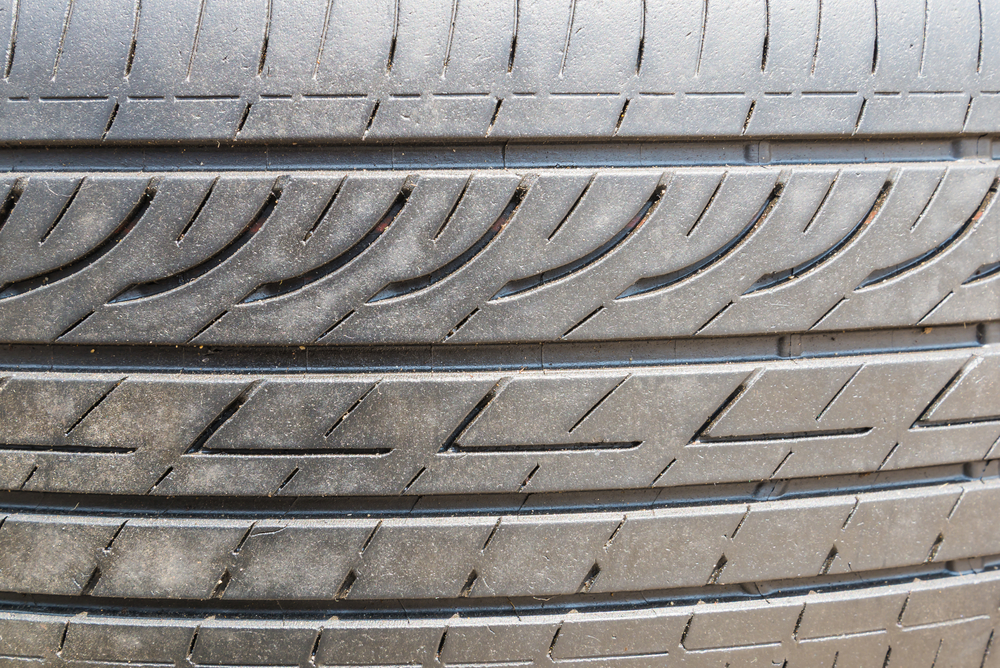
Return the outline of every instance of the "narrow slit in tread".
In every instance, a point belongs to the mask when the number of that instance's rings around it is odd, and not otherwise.
[[[524,491],[528,486],[540,467],[540,464],[536,464],[533,469],[529,472],[523,481],[518,490],[519,493]]]
[[[598,564],[595,562],[585,577],[577,591],[577,593],[589,593],[600,574],[601,570]]]
[[[320,40],[317,50],[312,76],[313,81],[317,79],[319,70],[323,55],[327,38],[331,13],[334,0],[327,0]],[[398,4],[397,11],[398,13]]]
[[[355,314],[355,310],[351,310],[335,322],[316,339],[313,343],[317,343],[330,334]]]
[[[105,392],[86,410],[72,423],[64,433],[67,437],[94,411],[127,379],[123,377],[118,380]]]
[[[88,580],[81,589],[78,596],[90,596],[97,585],[102,575],[100,566],[96,566]]]
[[[392,35],[386,63],[386,72],[389,73],[392,71],[397,45],[398,34],[400,15],[400,0],[396,0],[395,5]],[[374,111],[371,118],[374,119]]]
[[[105,141],[107,137],[110,132],[115,121],[120,108],[120,105],[118,101],[116,101],[111,112],[107,123],[101,137],[101,141]]]
[[[186,81],[190,81],[194,63],[199,44],[200,35],[203,25],[207,0],[200,0],[199,10],[191,49],[188,62],[186,76]]]
[[[339,426],[364,402],[366,398],[374,392],[378,387],[381,381],[379,380],[374,383],[356,399],[354,403],[340,416],[324,434],[324,439],[328,439]]]
[[[635,72],[636,76],[640,76],[643,61],[645,46],[646,28],[647,0],[641,0],[640,29],[639,43],[637,52]]]
[[[585,412],[581,418],[568,429],[568,433],[571,433],[608,399],[627,381],[631,378],[631,373],[625,376],[617,383],[590,408]]]
[[[728,175],[728,172],[724,172],[706,203],[697,217],[685,234],[685,237],[690,237],[710,210],[720,190]]]
[[[206,324],[194,333],[185,343],[191,343],[210,329],[228,314],[228,310],[225,310],[213,318]]]
[[[577,0],[570,0],[569,18],[567,25],[565,41],[562,56],[561,63],[558,75],[561,80],[563,78],[568,57],[575,18]]]
[[[447,341],[460,331],[479,311],[479,307],[476,307],[467,315],[463,318],[447,333],[442,341]]]
[[[450,63],[452,47],[453,45],[459,5],[459,0],[452,0],[451,18],[449,24],[449,30],[441,72],[441,77],[443,80],[446,76],[447,69]]]
[[[299,467],[295,467],[290,473],[280,484],[275,490],[275,494],[281,492],[295,477],[300,471]]]
[[[149,489],[146,493],[146,495],[152,494],[153,491],[169,477],[174,470],[174,466],[169,466],[164,472]]]
[[[436,242],[452,220],[464,198],[473,179],[474,175],[470,174],[463,185],[462,189],[454,202],[452,207],[431,239]]]
[[[966,285],[986,280],[1000,273],[1000,261],[984,264],[975,270],[975,272],[962,282],[962,285]]]
[[[231,581],[231,575],[228,567],[227,567],[218,581],[209,598],[215,600],[222,599]]]
[[[141,17],[142,0],[136,0],[133,28],[123,76],[127,79],[130,75],[133,67],[137,44],[138,33]]]
[[[51,78],[52,82],[56,79],[62,55],[64,50],[65,40],[69,29],[73,14],[76,0],[69,0],[68,2],[62,29],[55,56]]]
[[[453,445],[448,449],[440,452],[452,453],[473,454],[480,453],[484,454],[505,453],[537,454],[555,452],[579,452],[612,450],[617,451],[624,451],[636,449],[642,445],[643,441],[629,441],[627,442],[599,442],[577,443],[508,445],[488,446],[463,446]]]
[[[195,439],[184,454],[191,454],[201,452],[207,443],[242,407],[262,384],[262,380],[255,380],[248,384],[216,417]]]
[[[689,443],[689,445],[706,445],[740,443],[765,442],[814,439],[823,439],[844,437],[863,436],[872,432],[874,428],[870,427],[861,427],[830,430],[823,430],[796,432],[766,433],[744,436],[711,437],[701,436],[696,440]]]
[[[491,134],[499,116],[499,115],[504,98],[498,98],[492,115],[486,131],[485,136],[488,138]]]
[[[264,33],[258,62],[257,73],[258,78],[263,75],[269,43],[269,37],[273,14],[273,0],[267,0],[267,4]]]
[[[714,567],[706,583],[707,586],[717,585],[720,578],[727,563],[727,559],[724,553]]]
[[[622,108],[615,127],[613,131],[612,136],[617,136],[621,128],[626,116],[631,100],[632,99],[626,98]]]
[[[409,491],[409,490],[427,470],[426,467],[422,467],[412,479],[405,485],[400,494],[404,494]]]
[[[489,405],[503,390],[510,380],[510,377],[503,377],[495,383],[493,387],[487,392],[467,414],[456,428],[445,441],[439,450],[439,453],[454,451],[458,447],[456,442]]]
[[[307,243],[325,219],[331,209],[334,205],[341,190],[347,179],[347,176],[341,178],[334,190],[332,195],[317,218],[314,223],[306,233],[301,240],[303,244]]]
[[[61,223],[67,212],[71,207],[84,185],[87,177],[83,177],[77,183],[72,192],[67,199],[56,217],[48,227],[39,240],[39,244],[44,244],[45,242],[60,223]]]
[[[9,79],[14,62],[16,47],[19,18],[20,0],[13,0],[11,33],[4,73],[4,80]]]
[[[246,104],[240,118],[239,118],[233,137],[234,140],[238,138],[244,127],[250,114],[253,102],[249,100]]]
[[[13,183],[3,201],[0,205],[0,231],[6,225],[23,193],[28,180],[19,178]]]
[[[215,177],[207,189],[204,196],[175,240],[175,242],[179,245],[201,213],[211,196],[219,180],[219,177]]]
[[[509,53],[507,70],[508,74],[512,72],[516,53],[517,40],[520,15],[520,0],[514,0],[515,5],[514,10],[514,15],[512,35]]]
[[[372,128],[377,114],[380,106],[381,100],[376,100],[373,106],[371,111],[365,128],[362,135],[362,140],[366,139],[368,134]]]
[[[579,321],[566,330],[560,337],[560,339],[564,339],[587,322],[604,310],[605,307],[602,305],[597,308],[585,316]]]
[[[551,241],[563,227],[576,210],[591,188],[597,177],[598,173],[594,172],[588,180],[578,196],[561,220],[547,237],[547,241]]]
[[[478,579],[478,573],[474,568],[470,573],[459,594],[459,598],[466,598],[470,596],[472,590]]]
[[[841,175],[842,170],[838,170],[831,182],[819,204],[802,231],[805,235],[821,214],[829,198]]]

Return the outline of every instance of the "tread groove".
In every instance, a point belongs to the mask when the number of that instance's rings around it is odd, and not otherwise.
[[[151,179],[144,193],[136,205],[117,228],[109,235],[105,241],[70,263],[62,267],[30,278],[0,286],[0,300],[8,299],[41,288],[49,286],[78,274],[101,259],[127,237],[141,220],[151,204],[156,193],[155,183]]]
[[[332,259],[317,267],[298,275],[274,282],[261,284],[242,299],[240,303],[250,303],[269,300],[302,290],[344,268],[379,240],[379,239],[399,217],[416,185],[407,180],[394,201],[383,215],[368,232],[347,249]]]
[[[754,234],[777,204],[781,196],[784,184],[778,182],[757,213],[740,231],[722,246],[703,258],[678,270],[655,276],[640,279],[616,297],[615,301],[638,297],[644,295],[669,289],[707,270],[728,256]]]
[[[421,276],[394,282],[387,285],[364,302],[368,304],[396,299],[427,290],[464,268],[489,248],[494,241],[500,236],[510,221],[516,214],[531,188],[535,179],[526,176],[516,188],[509,201],[499,216],[480,238],[454,259],[436,269]]]
[[[9,78],[14,62],[17,38],[17,33],[20,10],[20,0],[12,0],[12,19],[10,39],[6,56],[6,60],[3,79],[6,80]]]
[[[489,299],[490,302],[497,302],[538,290],[548,285],[562,280],[566,280],[611,255],[641,229],[648,220],[656,211],[668,185],[660,183],[653,191],[650,197],[630,220],[614,235],[593,251],[573,261],[526,278],[510,281]]]
[[[1000,179],[995,179],[985,194],[975,212],[949,237],[941,243],[919,255],[899,263],[874,271],[855,288],[855,292],[860,291],[892,281],[901,279],[919,270],[928,262],[945,253],[955,245],[973,229],[975,228],[995,199],[1000,183]]]
[[[281,186],[276,182],[265,201],[240,232],[225,246],[216,253],[199,263],[186,269],[156,280],[130,286],[109,300],[108,304],[147,299],[175,291],[222,266],[248,244],[267,222],[275,209],[282,194]]]

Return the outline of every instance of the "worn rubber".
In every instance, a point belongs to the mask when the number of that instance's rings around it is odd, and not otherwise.
[[[0,184],[4,197],[18,204],[1,216],[0,243],[12,259],[0,271],[0,336],[16,342],[222,344],[492,343],[518,341],[587,340],[819,331],[972,322],[1000,318],[1000,213],[994,204],[998,181],[994,162],[900,164],[657,170],[391,173],[386,175],[300,173],[272,175],[11,175]]]
[[[562,0],[12,0],[0,7],[0,666],[52,668],[338,667],[851,666],[939,668],[1000,666],[995,637],[1000,600],[1000,142],[1000,6],[990,0],[628,0],[617,2]]]
[[[0,140],[15,142],[233,141],[238,142],[449,140],[645,137],[835,136],[988,133],[998,131],[1000,76],[1000,19],[987,1],[893,2],[764,0],[715,4],[686,0],[629,0],[625,2],[578,3],[574,0],[428,3],[420,0],[376,0],[359,4],[285,0],[142,0],[108,0],[90,7],[52,0],[19,0],[2,8],[4,75],[0,88]]]

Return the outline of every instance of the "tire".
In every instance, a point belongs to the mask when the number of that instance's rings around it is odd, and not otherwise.
[[[0,47],[7,31],[0,113],[0,664],[14,666],[460,666],[995,666],[1000,588],[1000,221],[994,139],[1000,131],[1000,7],[984,2],[822,0],[565,2],[197,0],[16,0],[0,9]]]

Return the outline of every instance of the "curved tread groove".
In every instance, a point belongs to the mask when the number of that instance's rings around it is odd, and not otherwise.
[[[461,254],[446,264],[431,272],[415,278],[391,283],[367,300],[369,304],[398,298],[426,290],[441,282],[473,261],[491,245],[499,236],[516,213],[529,192],[534,180],[526,176],[515,189],[511,198],[499,216],[481,237]]]
[[[891,266],[874,271],[859,285],[854,290],[858,292],[901,278],[919,269],[936,257],[945,253],[957,244],[975,228],[992,204],[996,196],[1000,179],[995,179],[974,213],[947,239],[933,248],[917,256]]]
[[[155,181],[151,179],[148,183],[145,191],[133,209],[107,239],[107,240],[76,260],[58,269],[37,276],[12,283],[0,287],[0,300],[9,299],[65,280],[77,274],[98,261],[113,249],[130,234],[149,208],[156,193]]]
[[[342,253],[325,263],[299,275],[278,281],[261,284],[240,301],[245,304],[273,299],[301,290],[318,281],[342,269],[363,253],[376,242],[398,218],[405,206],[416,184],[408,180],[386,212],[364,236]]]
[[[837,242],[819,254],[791,268],[762,276],[742,294],[748,294],[780,287],[800,279],[836,258],[839,253],[853,244],[863,233],[868,226],[878,215],[893,186],[893,181],[886,181],[867,212],[857,224]]]
[[[653,193],[636,214],[610,239],[590,253],[571,262],[526,278],[508,282],[504,287],[491,297],[489,301],[495,302],[536,290],[562,279],[566,279],[581,272],[613,253],[640,229],[656,210],[666,189],[666,184],[656,186]]]
[[[281,186],[276,182],[264,203],[239,234],[219,252],[198,264],[185,270],[163,278],[129,287],[107,302],[111,304],[149,298],[176,290],[216,269],[224,264],[250,242],[266,223],[273,212],[282,194]],[[199,207],[197,214],[207,201],[211,193],[209,193]],[[193,217],[189,226],[195,221]]]
[[[617,296],[614,300],[624,300],[670,288],[701,273],[729,256],[757,231],[777,204],[780,198],[784,186],[783,182],[778,182],[757,213],[742,230],[714,252],[685,267],[662,275],[644,278],[637,281],[630,287]]]

